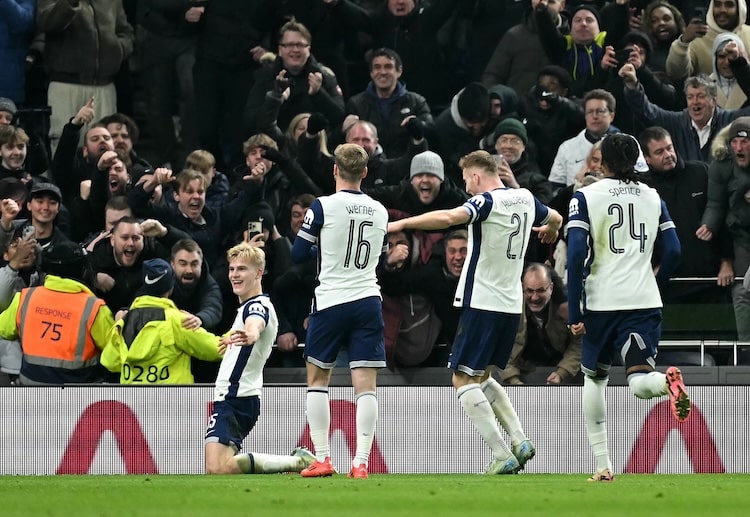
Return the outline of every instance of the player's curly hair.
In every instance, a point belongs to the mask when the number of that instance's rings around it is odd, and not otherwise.
[[[639,148],[635,138],[627,134],[619,133],[607,135],[602,142],[601,149],[603,165],[613,174],[615,178],[628,182],[637,182],[637,176],[634,168],[639,156]]]

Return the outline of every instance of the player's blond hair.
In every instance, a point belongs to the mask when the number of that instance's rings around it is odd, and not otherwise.
[[[497,175],[498,173],[497,163],[493,157],[486,151],[482,150],[478,150],[470,153],[461,158],[459,165],[462,169],[477,168],[484,171],[489,175]]]
[[[227,260],[230,264],[234,260],[239,260],[247,263],[261,270],[265,269],[266,260],[264,251],[260,248],[253,246],[246,242],[242,242],[230,248],[227,252]]]
[[[339,171],[339,175],[346,181],[355,181],[360,180],[367,166],[369,157],[366,151],[360,146],[356,144],[346,143],[337,146],[334,152],[334,159]]]

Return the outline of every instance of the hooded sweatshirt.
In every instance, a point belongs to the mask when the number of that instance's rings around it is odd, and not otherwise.
[[[713,15],[714,0],[711,1],[707,10],[706,23],[709,29],[705,36],[699,37],[687,44],[679,37],[672,43],[666,63],[666,71],[668,76],[675,80],[701,74],[710,75],[714,68],[714,55],[712,48],[714,41],[719,34],[729,32],[722,29],[717,25]],[[732,32],[740,38],[746,48],[750,48],[750,26],[743,24],[747,14],[747,7],[746,0],[737,0],[739,22]]]

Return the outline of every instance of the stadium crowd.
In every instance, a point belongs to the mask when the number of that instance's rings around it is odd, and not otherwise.
[[[674,302],[710,297],[733,302],[739,340],[750,340],[750,285],[733,281],[750,267],[750,33],[746,0],[589,0],[469,0],[0,0],[0,311],[0,371],[25,384],[80,382],[215,382],[219,365],[218,337],[228,331],[240,306],[232,287],[226,251],[243,241],[266,252],[262,285],[278,313],[278,336],[267,367],[300,367],[316,277],[315,262],[292,263],[292,246],[314,198],[334,193],[333,150],[341,143],[359,144],[369,156],[362,190],[387,208],[390,221],[460,206],[467,199],[459,160],[480,148],[494,155],[504,186],[527,189],[566,218],[574,191],[602,177],[600,140],[619,131],[636,136],[642,153],[636,165],[643,181],[658,190],[675,221],[683,253],[674,276],[718,279],[715,284],[665,286],[661,297]],[[467,252],[466,224],[445,229],[390,232],[388,255],[379,269],[388,367],[445,366],[461,313],[452,304]],[[567,331],[565,236],[555,243],[530,242],[523,282],[525,307],[504,382],[519,385],[527,372],[545,368],[548,384],[580,381],[581,340]],[[145,360],[156,342],[168,348],[178,373],[123,365]],[[51,354],[37,346],[35,333],[67,342],[68,348]],[[661,255],[657,244],[652,266],[658,270]]]

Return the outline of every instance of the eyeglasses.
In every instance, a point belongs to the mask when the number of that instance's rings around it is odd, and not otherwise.
[[[297,43],[279,43],[279,46],[286,49],[291,48],[299,50],[310,47],[310,43],[295,42]]]
[[[516,137],[500,137],[497,142],[501,145],[506,145],[519,146],[523,145],[523,141],[520,138]]]
[[[586,110],[585,113],[586,116],[590,116],[595,114],[599,116],[603,116],[610,112],[607,108],[600,108],[598,109]]]
[[[548,285],[545,287],[534,289],[528,288],[524,288],[523,291],[524,294],[530,296],[534,294],[541,295],[542,295],[547,291],[548,291],[551,286],[552,285]]]

